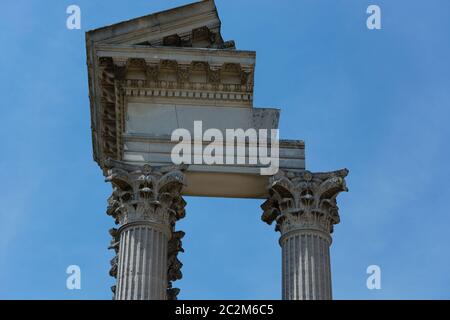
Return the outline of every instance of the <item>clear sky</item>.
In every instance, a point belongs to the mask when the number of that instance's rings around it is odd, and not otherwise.
[[[281,0],[217,0],[224,38],[236,40],[237,49],[257,50],[254,107],[281,107],[280,132],[282,138],[306,140],[307,169],[314,171],[327,171],[347,167],[350,171],[347,182],[350,192],[339,196],[341,224],[336,225],[332,250],[333,293],[335,299],[450,299],[449,201],[450,195],[450,2],[446,0]],[[2,1],[2,16],[0,20],[1,63],[0,146],[0,298],[110,299],[114,279],[107,275],[112,252],[107,250],[110,238],[107,230],[113,226],[113,219],[105,214],[106,200],[111,191],[92,157],[84,31],[188,3],[184,1],[90,1],[86,0],[60,1]],[[180,298],[277,299],[281,297],[281,257],[277,232],[261,221],[260,200],[189,198],[186,217],[178,226],[187,233],[184,242],[185,252],[182,256],[184,278],[175,284],[182,289]],[[367,30],[365,9],[371,4],[380,5],[382,12],[382,30]],[[82,274],[82,290],[66,290],[66,267],[72,264],[80,265]],[[66,25],[66,7],[71,4],[80,5],[82,14],[82,30],[67,30]],[[382,290],[368,290],[366,268],[374,263],[382,268]]]

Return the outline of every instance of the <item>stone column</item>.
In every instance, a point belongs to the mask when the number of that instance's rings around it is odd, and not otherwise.
[[[347,168],[339,171],[324,173],[312,173],[308,171],[298,172],[281,172],[270,178],[269,193],[269,199],[262,205],[263,213],[262,220],[269,224],[276,223],[275,230],[281,233],[279,242],[282,249],[282,300],[327,300],[332,299],[331,272],[329,247],[332,241],[331,234],[333,230],[333,226],[339,222],[338,208],[336,202],[337,195],[343,191],[348,191],[344,179],[348,173]]]
[[[182,232],[175,232],[175,222],[184,217],[185,213],[184,209],[185,203],[181,196],[181,191],[184,185],[184,167],[173,167],[155,168],[145,165],[141,167],[128,165],[121,162],[111,160],[107,162],[108,169],[106,181],[112,182],[113,192],[108,201],[108,214],[114,217],[116,223],[119,227],[110,230],[113,240],[110,248],[114,249],[117,255],[111,262],[112,267],[110,274],[117,279],[117,285],[113,287],[114,299],[121,300],[156,300],[175,299],[179,290],[172,287],[172,282],[182,277],[180,269],[182,265],[177,258],[178,251],[182,251],[181,244]],[[173,260],[178,262],[174,267]]]

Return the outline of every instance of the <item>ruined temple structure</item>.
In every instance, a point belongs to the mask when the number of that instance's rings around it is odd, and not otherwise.
[[[279,140],[279,170],[271,175],[261,175],[262,163],[210,164],[203,163],[173,164],[171,152],[177,143],[171,140],[171,135],[178,127],[194,132],[194,121],[202,121],[204,130],[214,128],[223,131],[228,128],[278,129],[279,109],[252,107],[256,52],[236,50],[234,41],[225,39],[221,36],[221,24],[214,1],[207,0],[160,12],[90,31],[86,35],[87,60],[94,160],[98,163],[107,181],[113,188],[107,203],[107,214],[112,217],[117,227],[110,229],[111,238],[110,248],[117,254],[111,261],[110,275],[117,280],[112,288],[114,300],[126,300],[176,299],[180,289],[175,287],[176,281],[182,277],[182,264],[177,253],[183,252],[182,241],[185,233],[177,229],[177,221],[185,217],[185,195],[212,197],[250,198],[262,200],[262,220],[279,231],[282,256],[282,299],[332,299],[330,259],[331,232],[339,220],[336,198],[339,193],[347,190],[345,182],[347,169],[323,173],[312,173],[305,169],[304,141],[298,140]]]

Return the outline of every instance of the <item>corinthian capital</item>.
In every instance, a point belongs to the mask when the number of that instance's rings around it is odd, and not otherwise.
[[[184,217],[185,213],[184,207],[186,203],[181,196],[181,191],[185,184],[185,178],[184,173],[186,166],[156,167],[152,167],[147,164],[140,166],[131,165],[109,159],[105,164],[108,168],[106,181],[111,182],[113,187],[113,192],[108,201],[108,206],[107,213],[115,218],[116,222],[122,226],[129,223],[141,221],[147,221],[168,226],[172,226],[178,220]]]
[[[339,193],[343,191],[348,191],[346,186],[345,179],[348,173],[347,169],[324,173],[312,173],[308,171],[298,172],[287,172],[279,171],[277,175],[271,177],[269,184],[269,199],[261,206],[264,212],[262,216],[262,220],[269,224],[276,222],[275,230],[280,231],[282,235],[292,230],[301,229],[307,229],[321,231],[328,234],[333,232],[333,225],[339,223],[338,207],[336,202],[336,198]]]

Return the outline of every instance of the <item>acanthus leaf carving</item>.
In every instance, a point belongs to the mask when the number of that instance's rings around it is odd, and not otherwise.
[[[172,237],[169,241],[168,246],[168,267],[167,280],[168,278],[167,296],[168,300],[177,300],[177,296],[181,289],[173,288],[173,282],[182,278],[182,274],[181,269],[183,265],[178,258],[178,254],[185,251],[182,246],[182,239],[186,234],[182,231],[177,231],[172,233]]]
[[[179,83],[188,83],[190,78],[191,72],[190,66],[180,65],[179,64],[177,71],[177,79]]]
[[[153,168],[147,164],[143,166],[132,166],[124,164],[118,161],[110,160],[104,162],[106,166],[111,165],[108,169],[106,180],[112,183],[113,187],[113,192],[108,202],[108,206],[107,213],[115,218],[116,222],[122,226],[130,222],[146,220],[169,226],[180,218],[184,216],[184,207],[185,203],[181,196],[181,191],[185,184],[184,167],[157,168]]]
[[[276,223],[275,229],[283,234],[291,230],[298,229],[311,229],[321,231],[329,234],[333,232],[333,226],[339,222],[338,205],[337,207],[336,198],[339,193],[348,190],[345,183],[345,178],[349,172],[346,168],[342,170],[325,173],[312,173],[308,171],[300,172],[283,172],[281,171],[270,179],[269,194],[269,199],[261,206],[263,210],[262,220],[269,224]]]
[[[210,68],[208,72],[208,81],[214,85],[220,84],[221,80],[220,68]]]
[[[155,82],[159,80],[159,75],[160,71],[159,64],[153,63],[155,64],[150,64],[146,65],[145,70],[146,77],[147,81],[155,81]]]

